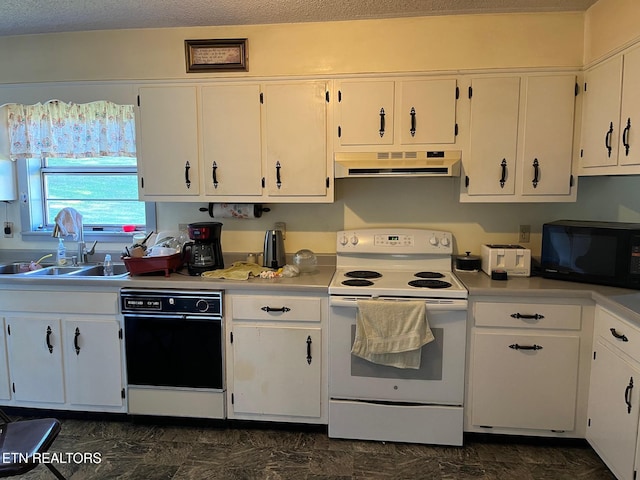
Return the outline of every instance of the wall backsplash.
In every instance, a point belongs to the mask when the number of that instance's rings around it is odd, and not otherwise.
[[[254,220],[220,219],[223,224],[222,235],[223,250],[230,252],[256,252],[262,249],[265,230],[272,228],[275,221],[283,221],[287,223],[286,249],[289,254],[303,248],[309,248],[318,253],[335,253],[335,232],[339,230],[384,226],[443,229],[453,232],[456,252],[471,251],[478,254],[483,243],[517,243],[519,224],[531,224],[531,243],[525,244],[536,256],[540,253],[541,227],[544,222],[564,218],[640,222],[640,197],[637,193],[640,176],[619,177],[582,177],[579,182],[578,199],[577,203],[545,204],[473,204],[459,203],[457,199],[458,179],[442,178],[390,179],[352,179],[338,180],[336,186],[336,201],[332,204],[270,204],[271,211]],[[158,208],[158,229],[175,230],[180,223],[217,220],[198,210],[205,204],[193,203],[159,203]],[[23,242],[17,233],[12,239],[0,238],[0,249],[55,249],[55,242]],[[7,207],[8,219],[18,225],[19,219],[17,202]],[[98,250],[113,250],[113,245],[99,245]]]

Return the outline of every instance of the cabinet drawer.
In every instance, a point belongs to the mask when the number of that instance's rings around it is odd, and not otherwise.
[[[605,309],[598,307],[596,310],[596,317],[594,331],[594,339],[600,336],[608,343],[623,351],[635,360],[640,361],[640,329]]]
[[[530,304],[522,303],[503,303],[479,302],[474,306],[475,322],[476,326],[493,327],[522,328],[580,330],[581,326],[581,305],[573,305]]]
[[[276,320],[280,321],[317,322],[321,321],[321,299],[308,297],[302,298],[298,297],[276,296],[258,296],[254,297],[232,297],[233,320],[262,320],[271,321]]]

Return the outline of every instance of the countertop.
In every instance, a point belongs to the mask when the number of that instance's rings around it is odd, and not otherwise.
[[[640,324],[640,291],[636,290],[542,278],[537,276],[529,277],[511,277],[505,281],[492,280],[485,272],[468,272],[456,271],[455,274],[469,291],[469,297],[485,296],[516,297],[539,297],[576,298],[589,299],[630,320]]]
[[[211,279],[188,275],[186,268],[171,274],[167,277],[162,274],[150,274],[122,277],[92,277],[5,275],[0,276],[0,288],[21,288],[27,286],[41,286],[74,288],[74,286],[91,287],[111,287],[118,289],[123,287],[138,288],[154,288],[158,289],[167,288],[204,289],[232,291],[231,290],[273,291],[282,290],[326,294],[330,281],[335,270],[335,266],[318,266],[314,272],[308,273],[303,273],[296,277],[267,279],[253,278],[246,280]]]

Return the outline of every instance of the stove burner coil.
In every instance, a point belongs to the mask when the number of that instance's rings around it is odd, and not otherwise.
[[[361,279],[368,279],[379,278],[382,276],[379,272],[364,270],[355,270],[357,271],[352,271],[345,273],[346,278],[347,277]]]
[[[370,286],[374,285],[374,283],[370,281],[365,279],[355,278],[356,279],[351,279],[343,281],[342,280],[342,285],[349,286],[354,286],[358,287],[363,286]]]
[[[448,288],[452,286],[449,282],[439,280],[425,279],[421,279],[417,280],[412,280],[407,284],[413,287],[426,288]]]
[[[423,271],[421,272],[415,273],[414,276],[419,278],[426,279],[434,279],[443,278],[444,276],[445,275],[439,272]]]

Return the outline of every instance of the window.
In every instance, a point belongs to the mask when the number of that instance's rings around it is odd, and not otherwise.
[[[136,157],[101,157],[76,159],[60,158],[46,158],[43,162],[42,173],[44,218],[46,227],[52,227],[55,222],[55,217],[62,208],[72,207],[82,213],[84,226],[96,228],[120,228],[127,223],[143,228],[146,224],[144,203],[137,200]]]
[[[110,102],[97,102],[79,105],[53,101],[45,104],[27,105],[7,104],[10,157],[18,162],[18,179],[21,204],[29,208],[21,208],[21,217],[23,237],[38,236],[53,229],[57,212],[66,207],[72,207],[82,214],[86,240],[93,237],[102,241],[121,241],[123,225],[134,225],[140,230],[155,228],[155,204],[138,201],[137,178],[137,162],[135,154],[135,131],[133,105],[117,105]]]

